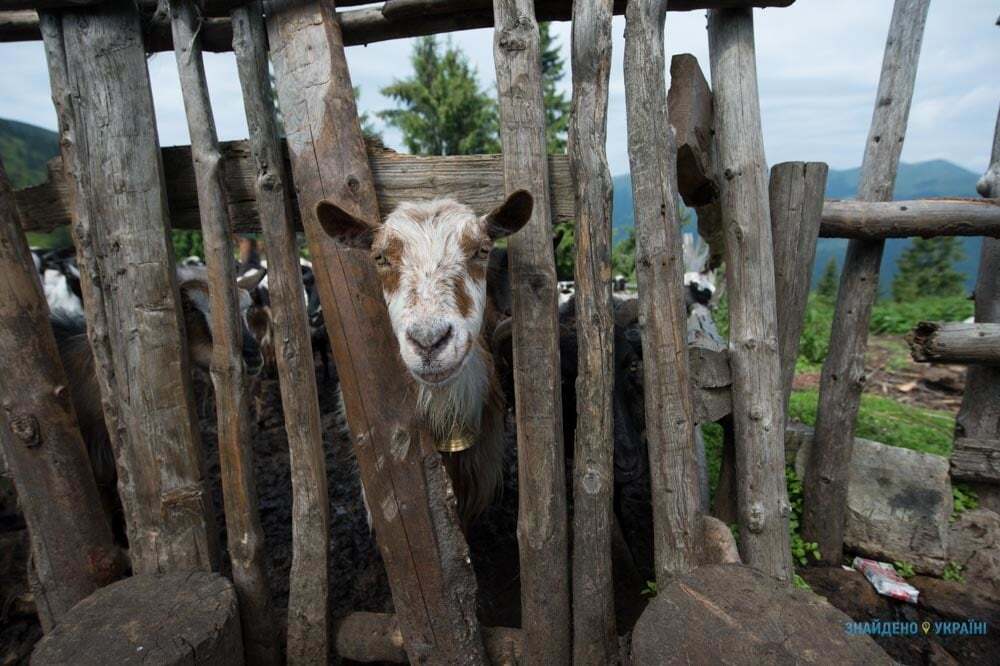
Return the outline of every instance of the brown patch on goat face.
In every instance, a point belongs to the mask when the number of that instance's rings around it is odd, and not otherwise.
[[[382,242],[378,242],[373,253],[373,257],[384,292],[391,297],[399,288],[400,280],[400,272],[399,268],[404,248],[402,240],[395,236],[390,235]]]
[[[482,228],[464,231],[459,239],[459,244],[463,254],[466,258],[467,269],[471,278],[476,282],[485,281],[488,264],[489,252],[492,247],[492,243]]]
[[[462,318],[468,318],[472,310],[473,303],[465,283],[464,276],[460,275],[454,275],[449,278],[450,285],[449,286],[453,294],[457,309]]]

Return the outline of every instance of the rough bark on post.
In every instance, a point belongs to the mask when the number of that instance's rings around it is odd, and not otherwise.
[[[665,586],[670,578],[696,567],[697,514],[699,505],[694,426],[686,349],[687,332],[683,280],[684,271],[676,185],[676,152],[674,134],[669,124],[665,78],[664,39],[665,0],[631,1],[626,14],[627,27],[624,58],[629,152],[636,226],[636,267],[644,363],[645,403],[654,521],[654,550],[657,582]]]
[[[573,603],[573,664],[607,664],[618,660],[612,568],[613,474],[612,392],[614,378],[613,311],[611,287],[612,185],[606,154],[608,89],[611,64],[612,1],[575,0],[572,42],[573,102],[568,141],[577,201],[575,282],[579,369],[576,389],[578,410],[574,454]]]
[[[784,581],[792,581],[788,520],[789,511],[784,468],[784,416],[779,352],[778,348],[773,253],[767,182],[758,97],[752,12],[748,10],[712,10],[709,14],[709,45],[718,147],[722,214],[726,240],[727,283],[730,302],[730,356],[733,378],[733,414],[736,439],[735,454],[741,555],[746,563]]]
[[[414,661],[485,663],[487,659],[475,613],[476,584],[458,522],[453,499],[444,502],[448,480],[439,455],[414,424],[413,387],[399,379],[408,377],[397,354],[385,352],[397,348],[371,258],[363,251],[341,249],[319,226],[314,210],[320,201],[328,198],[355,215],[373,221],[379,219],[379,211],[361,132],[334,3],[271,2],[267,19],[269,42],[296,189],[325,318],[328,327],[361,476],[388,577],[408,656]],[[327,658],[325,607],[318,605],[310,568],[301,565],[291,583],[299,608],[314,613],[289,643],[290,662],[304,663]],[[298,521],[306,527],[308,504],[325,513],[314,488],[301,484],[295,489]],[[315,469],[323,466],[322,451],[316,451]]]
[[[956,440],[952,460],[952,477],[958,480],[970,480],[956,461],[961,449],[960,443],[972,438],[987,442],[992,454],[1000,459],[1000,367],[973,366],[968,369],[962,404],[956,419]],[[978,273],[975,289],[975,322],[1000,324],[1000,238],[983,238]],[[985,198],[1000,199],[1000,112],[998,112],[989,168],[977,184],[977,191]],[[975,484],[974,489],[979,495],[981,506],[1000,511],[1000,488],[996,485]]]
[[[934,363],[959,363],[969,365],[1000,365],[1000,324],[988,324],[956,322],[944,322],[922,321],[905,337],[915,361]]]
[[[74,229],[87,295],[99,290],[102,298],[86,304],[92,345],[104,389],[113,373],[113,396],[102,390],[105,405],[114,399],[117,413],[108,429],[125,428],[128,445],[119,445],[115,451],[133,566],[136,573],[210,569],[218,554],[214,522],[203,480],[203,467],[183,334],[153,105],[137,10],[129,1],[113,0],[93,9],[62,13],[62,44],[55,30],[47,48],[52,75],[53,95],[59,109],[64,163],[74,182]],[[77,102],[100,99],[101,106]]]
[[[20,225],[13,194],[2,163],[0,167],[0,357],[11,360],[0,375],[0,444],[18,491],[18,501],[30,530],[33,562],[39,584],[32,587],[44,631],[49,631],[76,603],[123,573],[123,560],[112,542],[111,531],[103,511],[67,387],[67,382],[49,322],[49,312],[28,244]]]
[[[879,272],[884,241],[850,241],[842,271],[828,353],[822,370],[815,439],[804,481],[803,538],[818,544],[822,561],[838,565],[842,557],[847,507],[847,492],[856,418],[866,378],[864,364],[871,310],[878,295]],[[896,0],[889,29],[874,111],[861,169],[857,199],[867,201],[891,201],[910,107],[925,22],[930,0]]]
[[[495,0],[494,56],[499,103],[506,192],[524,189],[533,194],[535,204],[530,222],[509,242],[513,296],[513,331],[519,491],[518,538],[520,553],[522,625],[525,630],[525,657],[528,663],[560,664],[571,662],[571,616],[565,476],[563,451],[556,276],[552,247],[539,33],[531,0]]]
[[[242,359],[243,330],[237,290],[232,233],[222,161],[210,100],[198,32],[201,20],[199,11],[193,0],[170,0],[170,12],[180,82],[191,140],[208,276],[213,350],[210,370],[216,404],[219,459],[232,575],[238,598],[246,658],[250,664],[276,664],[280,659],[280,641],[274,620],[266,572],[264,537],[258,513],[256,489],[254,479],[246,369]]]
[[[779,349],[781,360],[781,376],[783,395],[783,411],[787,411],[808,297],[824,198],[828,167],[825,163],[786,162],[771,167],[769,193],[772,234]]]

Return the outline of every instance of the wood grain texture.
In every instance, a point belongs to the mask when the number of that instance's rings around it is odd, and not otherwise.
[[[784,408],[786,412],[792,384],[805,315],[821,217],[828,170],[826,163],[785,162],[772,167],[770,174],[769,193],[774,261],[778,339],[781,362],[781,378]]]
[[[866,380],[864,362],[871,311],[878,294],[879,272],[884,244],[882,240],[851,240],[842,270],[828,354],[822,370],[815,442],[804,480],[803,538],[818,544],[822,561],[839,565],[842,556],[847,507],[847,492],[856,418]],[[896,0],[893,9],[872,120],[862,164],[857,199],[864,201],[891,201],[909,112],[929,0]]]
[[[636,231],[636,270],[639,292],[639,316],[642,332],[645,411],[652,486],[655,568],[657,583],[665,585],[670,578],[696,567],[698,493],[694,425],[686,348],[687,332],[683,280],[684,271],[678,208],[675,144],[668,117],[667,95],[664,77],[664,23],[667,1],[645,0],[629,3],[624,59],[628,137]]]
[[[0,358],[13,359],[0,374],[0,439],[4,458],[18,490],[18,503],[30,531],[35,582],[32,589],[44,631],[50,631],[76,603],[124,573],[124,560],[114,545],[67,388],[67,381],[49,323],[49,311],[28,244],[18,220],[12,190],[2,163],[0,163]]]
[[[735,463],[741,554],[745,563],[788,583],[792,575],[788,526],[789,507],[785,479],[783,403],[770,210],[757,85],[752,11],[748,10],[712,10],[709,14],[709,44],[718,147],[722,213],[726,239],[726,265],[730,302],[730,357],[733,379],[733,416],[735,435]]]
[[[518,537],[520,557],[521,603],[526,663],[569,664],[572,656],[568,536],[562,424],[556,278],[552,244],[539,38],[533,3],[528,0],[495,0],[494,50],[506,193],[524,189],[531,193],[535,202],[531,220],[509,242],[513,298],[513,344],[519,487]]]
[[[915,329],[906,336],[914,360],[920,362],[965,364],[1000,365],[1000,323],[966,323],[920,322]]]
[[[337,13],[345,46],[360,45],[395,39],[494,26],[494,18],[487,0],[405,0],[376,7],[367,7]],[[235,4],[229,0],[209,0],[204,28],[203,38],[205,51],[231,52],[232,28],[229,18],[214,18],[226,15]],[[39,40],[40,36],[37,18],[32,10],[0,11],[0,42]],[[791,5],[795,0],[676,0],[670,3],[670,10],[684,11],[717,7],[783,7]],[[571,16],[572,0],[535,0],[536,16],[540,21],[569,20]],[[146,47],[151,52],[173,50],[169,27],[155,23],[146,30]],[[10,7],[31,5],[32,0],[0,0],[10,3]],[[622,14],[625,10],[626,0],[615,0],[615,13]],[[360,0],[348,0],[339,6],[370,4]],[[155,7],[155,0],[142,0],[140,4],[151,9]],[[37,0],[38,3],[72,2],[74,0]]]
[[[328,198],[358,217],[376,221],[380,214],[359,123],[334,3],[303,4],[290,1],[271,3],[267,23],[270,48],[296,189],[327,327],[329,331],[355,451],[407,651],[410,661],[487,663],[475,612],[476,586],[465,543],[458,525],[454,495],[446,496],[449,485],[439,454],[414,424],[415,391],[397,354],[385,352],[397,348],[374,267],[366,252],[340,249],[320,228],[314,212],[318,202]],[[293,561],[292,604],[302,616],[290,616],[289,660],[294,663],[311,663],[327,659],[326,607],[311,578],[319,561],[325,568],[326,554],[317,548]],[[317,522],[326,520],[326,497],[318,497],[318,488],[303,477],[294,483],[296,523],[292,531],[316,529]],[[313,457],[305,463],[317,477],[323,470],[322,450],[296,453]],[[308,543],[306,533],[296,537],[296,543]],[[291,621],[300,625],[293,635]]]
[[[992,488],[1000,483],[1000,440],[959,437],[955,439],[952,455],[950,461],[952,479],[980,484],[987,484]]]
[[[965,389],[961,406],[956,418],[956,438],[979,438],[993,443],[994,450],[1000,458],[1000,367],[972,366],[967,371]],[[982,242],[978,275],[974,293],[976,322],[1000,324],[1000,238],[984,238]],[[977,190],[981,196],[994,199],[1000,198],[1000,111],[998,111],[989,167],[977,184]],[[981,505],[1000,512],[1000,487],[979,484],[974,489],[979,493]]]
[[[981,200],[964,198],[947,198],[880,202],[849,200],[827,200],[823,206],[820,236],[872,240],[909,237],[965,236],[1000,237],[1000,202],[993,200]]]
[[[89,334],[100,371],[103,403],[115,402],[108,432],[123,428],[128,438],[113,433],[120,492],[124,506],[133,568],[137,573],[164,571],[210,569],[217,558],[216,532],[206,491],[177,290],[161,164],[149,81],[136,8],[126,0],[113,0],[90,10],[62,14],[62,45],[57,35],[47,45],[54,99],[59,107],[64,164],[73,180],[74,233],[86,297],[100,291],[99,299],[87,301]],[[80,102],[100,99],[101,105]]]
[[[206,572],[185,572],[163,575],[136,575],[103,588],[77,605],[63,622],[38,643],[32,655],[32,663],[54,666],[97,666],[145,664],[152,666],[189,666],[197,664],[210,664],[214,666],[242,666],[244,662],[237,597],[230,582],[220,575]]]
[[[191,142],[208,278],[213,349],[210,370],[216,406],[219,460],[226,521],[227,540],[233,579],[238,599],[246,659],[251,664],[267,665],[279,663],[281,657],[280,640],[274,618],[266,572],[263,529],[260,522],[255,484],[246,370],[242,356],[244,327],[240,310],[231,223],[228,210],[223,164],[211,106],[199,35],[201,16],[194,0],[170,0],[169,6],[179,78]]]
[[[614,327],[611,283],[612,205],[612,180],[606,157],[607,113],[612,44],[612,1],[577,0],[574,4],[572,47],[573,97],[568,138],[569,152],[576,191],[576,225],[575,300],[579,354],[578,360],[576,437],[574,443],[573,584],[573,664],[605,665],[618,659],[612,567],[612,536],[614,479],[612,394],[614,379]]]

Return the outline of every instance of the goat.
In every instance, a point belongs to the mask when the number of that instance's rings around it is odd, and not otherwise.
[[[66,376],[82,437],[86,444],[92,470],[100,492],[103,505],[119,535],[124,533],[116,519],[118,515],[116,490],[117,472],[104,417],[92,350],[87,339],[85,320],[82,313],[52,310],[50,319],[58,350]],[[189,362],[195,366],[205,370],[209,368],[212,356],[211,314],[209,304],[208,285],[204,267],[177,267],[179,290]],[[243,359],[250,371],[255,372],[261,365],[260,352],[255,340],[246,328],[245,314],[250,304],[248,289],[254,285],[248,280],[238,282],[240,289],[240,308],[244,318],[243,333]]]
[[[519,231],[530,218],[534,199],[525,191],[516,191],[491,213],[480,218],[467,206],[451,199],[400,204],[381,225],[357,218],[327,200],[319,203],[315,211],[322,229],[342,247],[369,250],[378,273],[398,351],[417,388],[416,413],[431,434],[444,459],[455,490],[462,524],[467,526],[490,505],[500,486],[505,443],[504,432],[505,405],[489,343],[499,316],[487,293],[487,275],[490,255],[495,241]]]

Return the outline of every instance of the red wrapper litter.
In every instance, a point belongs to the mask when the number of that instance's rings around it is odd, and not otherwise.
[[[915,604],[917,603],[919,591],[900,577],[891,564],[880,562],[874,560],[856,557],[853,562],[853,568],[861,572],[881,595]]]

